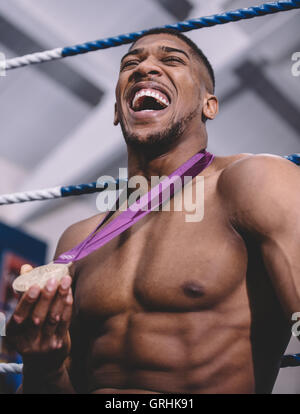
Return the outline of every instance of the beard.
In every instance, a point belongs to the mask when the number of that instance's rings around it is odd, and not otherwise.
[[[142,137],[137,134],[128,132],[125,127],[124,123],[120,120],[120,124],[125,141],[127,145],[136,151],[141,152],[146,156],[152,158],[163,154],[172,148],[179,141],[185,130],[188,124],[194,117],[198,112],[197,108],[187,116],[172,124],[167,128],[163,130],[159,131],[155,133],[151,133],[147,135]]]

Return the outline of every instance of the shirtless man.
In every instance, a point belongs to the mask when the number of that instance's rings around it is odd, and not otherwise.
[[[54,282],[42,290],[33,286],[22,297],[8,326],[7,333],[9,340],[23,357],[24,363],[23,393],[270,393],[278,373],[281,357],[289,341],[291,330],[291,314],[300,311],[300,191],[300,169],[290,162],[275,156],[241,154],[237,156],[218,157],[201,173],[205,181],[205,213],[202,221],[186,223],[184,211],[152,212],[122,234],[71,267],[72,292],[70,286],[71,278],[66,276],[58,287]],[[208,63],[184,37],[162,31],[148,34],[135,42],[122,60],[116,91],[115,124],[120,123],[128,148],[129,177],[140,175],[147,177],[168,175],[195,154],[207,146],[206,120],[214,118],[219,107],[214,92],[213,74]],[[103,215],[98,215],[70,226],[62,236],[57,247],[56,256],[74,247],[96,228]],[[169,106],[151,112],[142,107],[132,108],[133,96],[142,88],[158,89],[168,98]]]

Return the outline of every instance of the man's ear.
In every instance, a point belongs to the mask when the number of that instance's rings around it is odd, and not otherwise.
[[[216,96],[212,95],[209,94],[206,98],[204,103],[203,110],[203,114],[206,119],[210,119],[211,120],[215,118],[218,112],[219,107],[218,102],[218,98],[217,100]]]
[[[118,114],[117,107],[117,103],[115,103],[114,110],[114,124],[116,127],[119,123]]]

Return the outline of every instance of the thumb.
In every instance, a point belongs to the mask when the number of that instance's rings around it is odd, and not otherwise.
[[[33,268],[32,266],[28,264],[25,264],[21,266],[20,274],[22,275],[31,271]]]

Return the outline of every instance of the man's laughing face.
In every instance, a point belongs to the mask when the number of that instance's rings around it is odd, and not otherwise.
[[[182,40],[169,34],[155,34],[139,39],[121,61],[120,73],[116,89],[115,125],[120,122],[125,139],[128,144],[147,145],[174,143],[184,132],[191,133],[199,127],[202,121],[202,111],[206,94],[205,79],[206,73],[205,69],[190,47]]]

